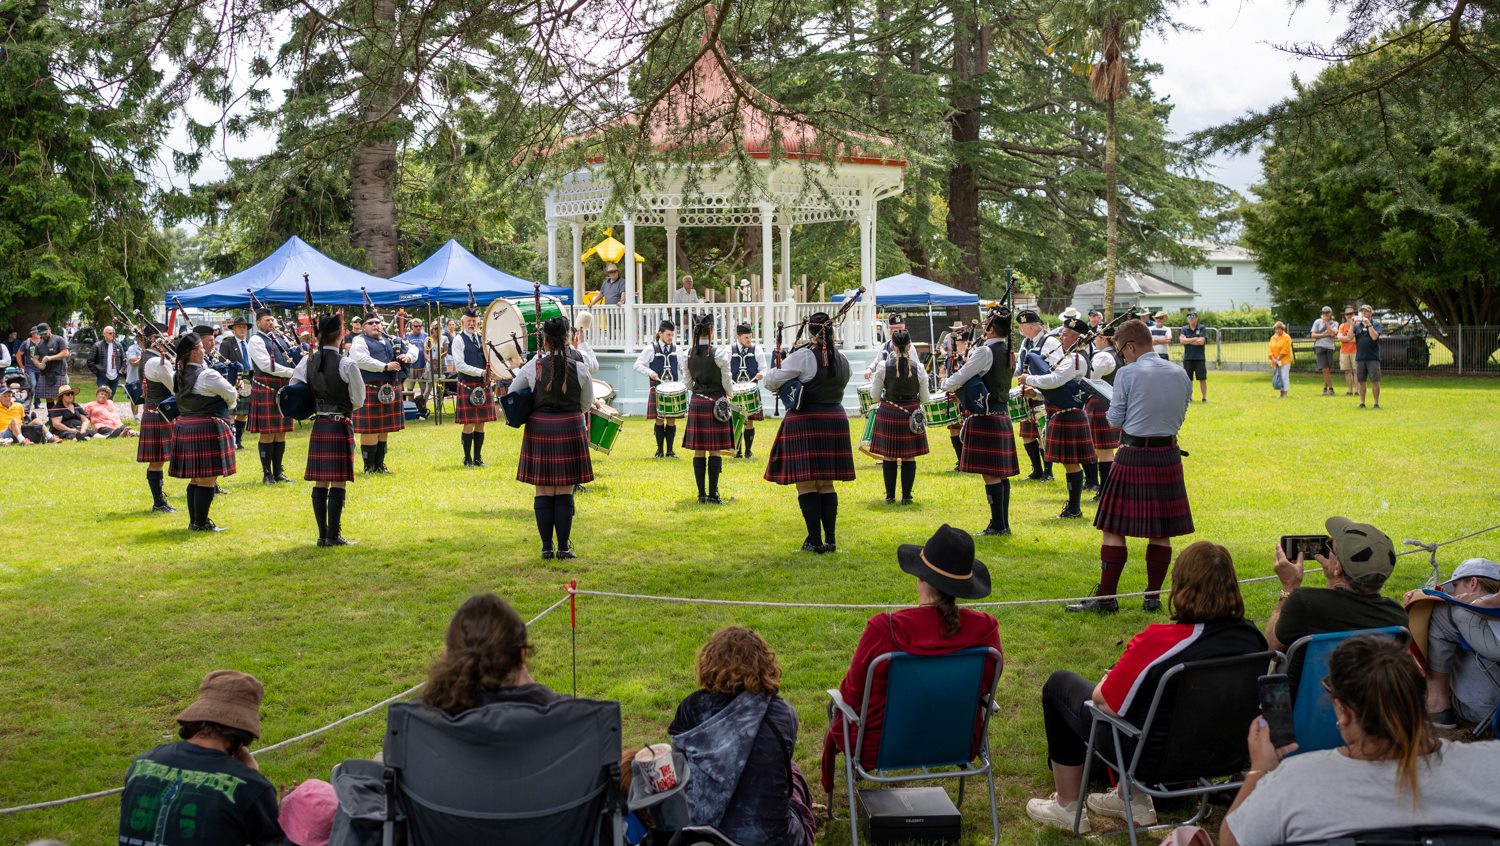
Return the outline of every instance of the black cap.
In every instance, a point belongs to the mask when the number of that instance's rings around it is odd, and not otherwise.
[[[473,306],[466,306],[463,310],[463,316],[468,317],[473,317],[477,318],[479,315],[479,311],[477,307]]]
[[[753,330],[749,323],[741,323],[736,326],[736,334],[750,334]]]
[[[1078,318],[1068,318],[1063,321],[1063,328],[1068,329],[1076,333],[1081,334],[1087,332],[1090,327],[1086,319]]]
[[[887,320],[888,325],[904,324],[905,320],[904,315],[898,314],[890,314]]]
[[[1022,324],[1040,324],[1043,322],[1038,312],[1031,309],[1023,309],[1017,314],[1016,319],[1017,323]]]
[[[38,334],[50,333],[51,330],[49,324],[42,322],[33,327],[32,331]]]
[[[193,330],[192,331],[200,336],[212,337],[215,333],[214,327],[203,324],[198,324],[193,326]]]
[[[676,324],[670,320],[664,319],[659,324],[657,332],[668,331],[676,331]]]
[[[268,308],[262,307],[255,310],[255,316],[257,320],[267,317],[273,316],[272,310]]]
[[[1092,309],[1087,312],[1089,317],[1099,316],[1102,317],[1102,313],[1096,309]]]
[[[342,329],[342,313],[335,311],[331,313],[318,316],[316,327],[317,333],[320,337],[324,334]]]
[[[161,335],[163,330],[160,326],[150,321],[146,321],[139,327],[141,335],[148,339]]]

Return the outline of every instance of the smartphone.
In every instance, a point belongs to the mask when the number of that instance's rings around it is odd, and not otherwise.
[[[1280,544],[1283,552],[1289,561],[1295,561],[1300,553],[1308,561],[1313,561],[1318,555],[1327,556],[1331,555],[1331,538],[1326,535],[1287,535],[1280,538]]]
[[[1289,677],[1285,674],[1261,675],[1258,680],[1259,705],[1262,715],[1267,723],[1273,745],[1278,748],[1297,741],[1292,712],[1293,706]]]

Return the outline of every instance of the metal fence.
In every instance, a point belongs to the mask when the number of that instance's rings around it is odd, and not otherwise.
[[[1386,372],[1429,373],[1445,375],[1500,374],[1500,326],[1468,326],[1440,327],[1440,337],[1429,334],[1423,326],[1409,325],[1382,335],[1380,341],[1382,370]],[[1269,327],[1233,328],[1210,328],[1206,354],[1211,366],[1226,370],[1260,370],[1269,368],[1267,344],[1274,331]],[[1294,371],[1318,371],[1310,328],[1288,330],[1293,340]],[[1172,360],[1181,361],[1184,347],[1174,343],[1170,355]]]

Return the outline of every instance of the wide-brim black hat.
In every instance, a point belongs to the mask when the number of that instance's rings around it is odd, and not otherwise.
[[[923,546],[905,544],[898,547],[897,556],[901,569],[947,594],[958,598],[977,599],[988,596],[991,590],[990,577],[986,566],[973,556],[975,549],[973,539],[968,533],[943,524]]]

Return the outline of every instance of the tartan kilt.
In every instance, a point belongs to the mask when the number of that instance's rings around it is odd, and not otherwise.
[[[594,480],[589,447],[589,430],[583,412],[534,410],[525,424],[516,477],[522,483],[544,486],[569,486]]]
[[[169,462],[172,452],[172,427],[156,409],[156,405],[146,405],[143,410],[139,420],[141,429],[138,441],[136,461],[143,463]]]
[[[172,424],[172,446],[168,474],[171,478],[190,479],[233,475],[236,471],[233,429],[228,420],[208,415],[180,415]]]
[[[718,452],[734,450],[733,419],[721,423],[714,417],[713,410],[716,400],[694,392],[690,397],[686,428],[683,443],[684,450]]]
[[[1109,425],[1106,416],[1109,406],[1109,402],[1099,397],[1091,397],[1086,407],[1089,419],[1092,442],[1096,450],[1115,450],[1119,448],[1120,442],[1120,430]]]
[[[1138,538],[1172,537],[1194,533],[1194,525],[1185,485],[1179,447],[1175,446],[1149,448],[1122,446],[1115,458],[1108,483],[1100,500],[1094,523],[1102,531]]]
[[[352,423],[349,419],[340,420],[318,416],[314,421],[310,435],[304,480],[316,482],[348,482],[354,480],[353,452],[354,446]]]
[[[252,388],[250,413],[247,427],[250,432],[274,434],[288,432],[293,428],[291,418],[283,417],[276,404],[276,396],[279,389],[288,383],[290,379],[264,374],[255,374],[255,383]]]
[[[910,430],[910,413],[921,407],[921,403],[895,403],[888,401],[880,401],[871,437],[870,451],[888,459],[913,459],[929,452],[926,433],[916,434]]]
[[[848,417],[841,404],[804,406],[804,408],[787,412],[775,438],[764,477],[768,481],[782,485],[815,481],[850,481],[855,479]]]
[[[66,368],[63,368],[61,374],[50,374],[45,370],[39,371],[35,388],[35,397],[42,399],[57,399],[59,388],[67,382]]]
[[[375,434],[399,431],[404,430],[404,404],[399,386],[389,382],[367,382],[365,386],[365,401],[362,407],[354,410],[352,417],[354,432],[361,434]],[[389,403],[381,403],[378,398],[379,389],[385,384],[391,384],[396,393],[395,399]]]
[[[1040,439],[1035,413],[1030,413],[1016,426],[1016,436],[1025,441],[1034,441]],[[1034,411],[1041,403],[1030,402],[1029,407]],[[1049,422],[1049,441],[1050,439],[1050,420]]]
[[[1049,405],[1047,409],[1048,415],[1044,454],[1044,461],[1060,464],[1083,464],[1094,461],[1096,457],[1091,437],[1088,414],[1083,408],[1071,409],[1057,409]]]
[[[1018,476],[1020,471],[1014,437],[1009,416],[1002,414],[966,415],[962,422],[961,437],[962,449],[958,471],[1000,477]]]
[[[487,389],[485,402],[477,407],[469,401],[469,393],[476,387],[487,387],[483,378],[460,374],[457,381],[458,387],[458,394],[455,401],[454,421],[460,425],[491,422],[497,420],[497,414],[493,394]]]

